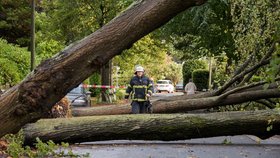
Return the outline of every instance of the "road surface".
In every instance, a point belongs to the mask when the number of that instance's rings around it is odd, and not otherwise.
[[[171,93],[163,92],[161,93],[154,93],[151,100],[154,101],[166,98],[173,96],[183,95],[185,93],[181,92],[177,92]]]
[[[270,138],[266,140],[261,140],[255,136],[245,135],[239,136],[230,136],[207,138],[186,140],[182,141],[147,141],[125,140],[105,141],[91,142],[87,142],[80,144],[72,145],[71,148],[75,154],[84,154],[89,153],[90,157],[97,158],[131,158],[129,157],[138,158],[280,158],[280,136],[275,136]],[[152,97],[152,101],[163,99],[170,96],[183,95],[180,91],[175,93],[157,93]]]
[[[84,154],[89,153],[90,157],[97,158],[127,158],[131,157],[136,158],[280,158],[280,136],[275,136],[266,140],[261,140],[255,136],[245,135],[240,136],[224,137],[218,137],[199,139],[194,139],[182,141],[171,141],[167,142],[161,141],[130,141],[126,140],[110,141],[105,141],[84,143],[77,145],[72,146],[73,152],[77,154]]]

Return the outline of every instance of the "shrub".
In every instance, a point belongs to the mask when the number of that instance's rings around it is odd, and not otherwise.
[[[197,90],[202,91],[204,89],[208,89],[208,85],[209,71],[204,69],[200,69],[193,71],[192,75],[193,81],[196,84]]]
[[[194,70],[199,69],[205,69],[206,67],[206,63],[204,61],[198,60],[186,60],[188,61],[184,61],[186,62],[184,63],[182,72],[183,74],[183,85],[186,85],[188,83],[189,79],[193,78],[192,77],[192,74]]]
[[[94,73],[89,79],[90,84],[93,85],[101,85],[101,77],[99,73]],[[101,89],[99,88],[90,88],[89,90],[91,93],[91,97],[95,97],[100,95],[101,91]]]
[[[36,138],[35,149],[34,147],[24,146],[23,143],[24,138],[22,129],[20,132],[14,135],[13,134],[9,134],[3,137],[9,144],[7,149],[7,153],[8,155],[13,157],[14,158],[28,157],[32,158],[43,157],[89,157],[89,153],[81,154],[82,155],[74,154],[68,143],[55,144],[52,140],[46,141],[48,142],[43,142],[38,138]]]
[[[50,40],[44,41],[38,43],[36,49],[37,57],[39,61],[44,60],[45,60],[52,57],[54,55],[60,51],[65,47],[61,42],[51,39]]]
[[[30,67],[30,52],[28,52],[26,48],[22,48],[16,45],[10,44],[5,40],[0,38],[0,65],[1,69],[0,76],[0,84],[3,85],[8,85],[12,86],[16,84],[20,81],[28,74]]]
[[[125,90],[123,89],[117,89],[116,92],[116,97],[117,101],[122,100],[124,99],[125,95]]]

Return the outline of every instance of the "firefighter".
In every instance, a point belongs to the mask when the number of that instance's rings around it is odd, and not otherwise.
[[[149,99],[151,97],[152,93],[152,84],[148,77],[147,78],[144,74],[144,68],[141,66],[136,66],[135,71],[135,75],[130,81],[130,83],[127,88],[125,98],[126,100],[126,102],[130,95],[132,102],[131,104],[132,108],[132,113],[134,114],[150,112],[151,105]]]

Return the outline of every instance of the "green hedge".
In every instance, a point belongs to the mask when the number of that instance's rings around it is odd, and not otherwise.
[[[194,70],[199,69],[206,69],[206,65],[205,61],[197,60],[187,60],[186,62],[185,60],[182,71],[184,72],[182,72],[183,76],[183,85],[186,85],[188,83],[189,79],[193,78],[192,77],[192,74]]]
[[[208,85],[209,71],[204,69],[200,69],[193,71],[192,75],[193,81],[196,85],[198,91],[202,91],[204,89],[208,89]]]
[[[9,44],[6,40],[0,38],[0,85],[7,85],[12,86],[20,82],[30,71],[30,52],[28,52],[27,48],[22,48],[18,46],[13,44]]]
[[[90,85],[101,85],[101,77],[99,73],[94,73],[89,79]],[[101,92],[101,88],[90,88],[89,91],[91,92],[91,96],[94,97],[99,96],[99,95]]]

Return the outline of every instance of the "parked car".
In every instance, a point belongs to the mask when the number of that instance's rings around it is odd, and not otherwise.
[[[79,85],[79,86],[71,90],[66,96],[70,101],[71,105],[71,106],[76,107],[84,107],[91,106],[91,101],[90,96],[91,92],[87,91],[82,85]]]
[[[184,88],[183,81],[179,81],[176,85],[175,87],[176,91],[184,91]]]
[[[157,92],[161,93],[163,91],[167,91],[169,93],[173,93],[174,91],[174,87],[171,81],[169,80],[158,80],[156,86],[156,88]]]

